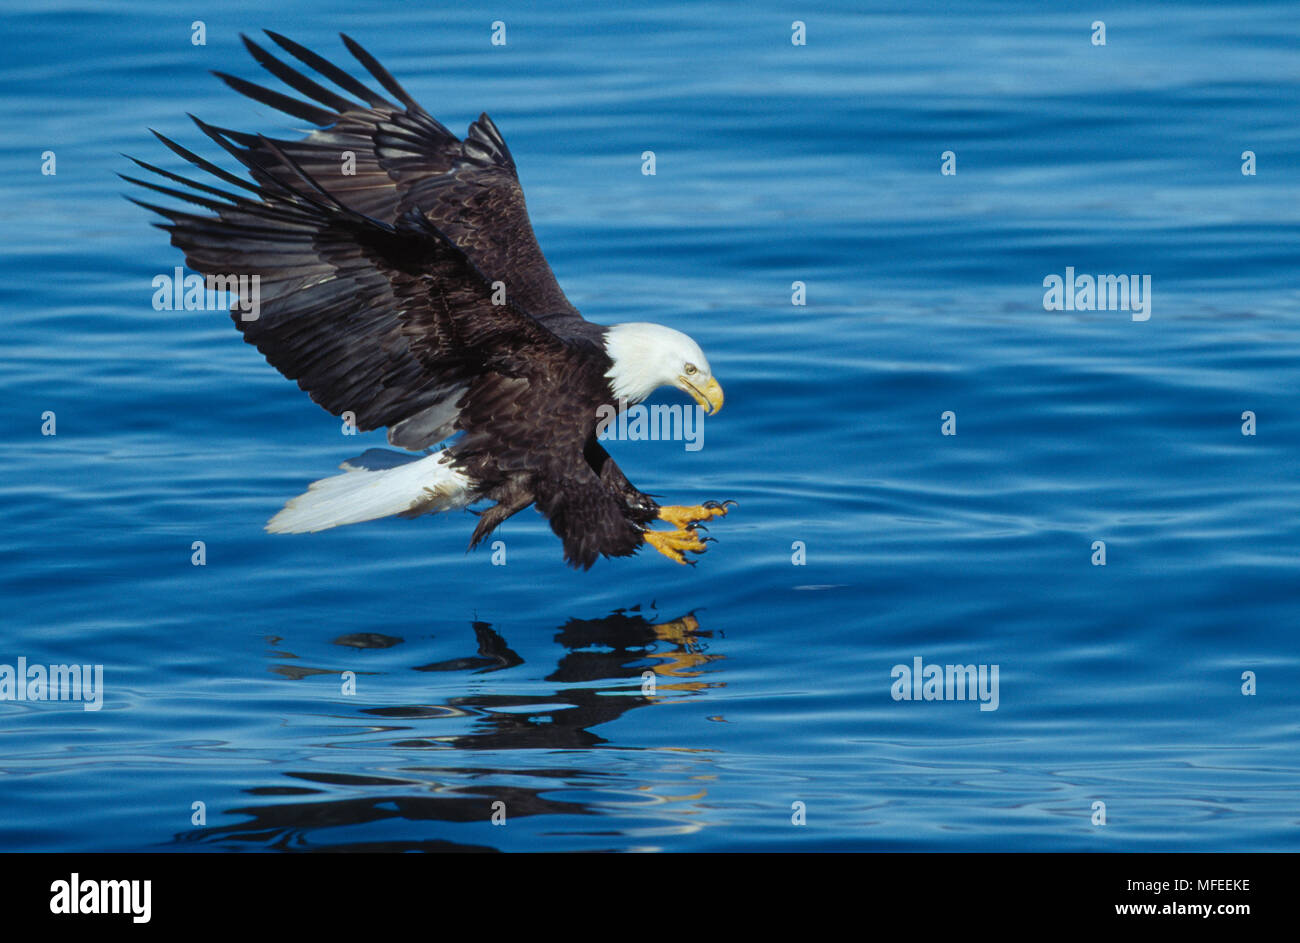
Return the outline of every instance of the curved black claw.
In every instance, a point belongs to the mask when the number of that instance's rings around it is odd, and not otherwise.
[[[715,500],[706,500],[702,506],[708,509],[717,509],[723,506],[717,501]]]
[[[701,522],[696,521],[692,521],[685,526],[688,531],[694,532],[698,530],[702,530],[708,532],[708,527]]]
[[[723,501],[721,506],[725,509],[729,506],[734,507],[739,507],[738,502],[731,499],[728,499]]]
[[[719,542],[716,538],[710,537],[704,537],[700,539],[700,543],[706,544],[710,542],[714,542],[715,543]]]

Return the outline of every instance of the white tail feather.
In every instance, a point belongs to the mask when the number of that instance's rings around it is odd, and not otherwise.
[[[306,492],[293,499],[268,522],[265,529],[272,533],[306,533],[401,514],[412,516],[464,507],[472,501],[472,488],[469,479],[442,461],[446,453],[442,451],[387,468],[365,468],[344,462],[345,473],[313,482]]]

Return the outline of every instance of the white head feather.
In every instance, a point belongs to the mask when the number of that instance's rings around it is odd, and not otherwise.
[[[635,322],[610,326],[605,337],[605,348],[613,363],[606,375],[614,395],[630,404],[640,403],[662,385],[685,389],[684,382],[702,389],[712,378],[710,365],[697,343],[686,334],[655,323]]]

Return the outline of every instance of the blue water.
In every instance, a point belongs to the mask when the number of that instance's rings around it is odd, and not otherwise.
[[[117,7],[1,5],[1,414],[7,439],[0,490],[4,663],[104,665],[103,709],[62,702],[0,701],[0,850],[249,850],[494,848],[505,850],[1296,850],[1300,816],[1300,643],[1296,639],[1300,564],[1300,287],[1300,84],[1293,4],[889,4],[552,5],[545,13],[509,4],[234,3],[190,12],[153,0]],[[452,129],[489,111],[516,155],[538,237],[571,300],[593,321],[654,320],[688,331],[702,343],[728,395],[699,452],[672,441],[610,443],[632,481],[677,503],[734,497],[741,507],[711,529],[719,541],[694,570],[648,555],[570,572],[543,520],[529,510],[502,527],[508,563],[465,551],[470,517],[380,521],[306,537],[269,537],[261,526],[284,502],[383,435],[352,437],[243,343],[222,313],[153,311],[150,280],[181,262],[144,213],[121,198],[127,153],[177,168],[148,127],[213,154],[184,116],[283,137],[302,123],[243,100],[207,73],[213,67],[259,78],[236,35],[270,26],[344,62],[336,31],[352,33]],[[1076,271],[1152,275],[1151,320],[1116,311],[1044,311],[1043,278]],[[891,670],[923,663],[999,665],[999,705],[893,699]],[[209,43],[192,47],[189,24],[202,15]],[[807,21],[807,46],[790,44],[793,17]],[[495,19],[507,22],[507,47],[487,42]],[[943,151],[956,152],[957,175],[939,174]],[[807,306],[791,306],[793,281],[807,284]],[[657,175],[641,174],[642,151],[656,151]],[[1255,151],[1258,174],[1242,175],[1242,151]],[[57,175],[40,174],[43,151],[55,151]],[[1102,16],[1108,44],[1089,42]]]

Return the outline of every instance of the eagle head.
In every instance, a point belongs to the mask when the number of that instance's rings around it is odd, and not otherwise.
[[[608,328],[605,339],[605,348],[612,365],[606,374],[613,396],[630,404],[640,403],[661,386],[672,386],[688,394],[708,413],[716,413],[724,403],[723,389],[713,375],[708,361],[698,344],[686,334],[658,324],[635,322],[614,325]]]

